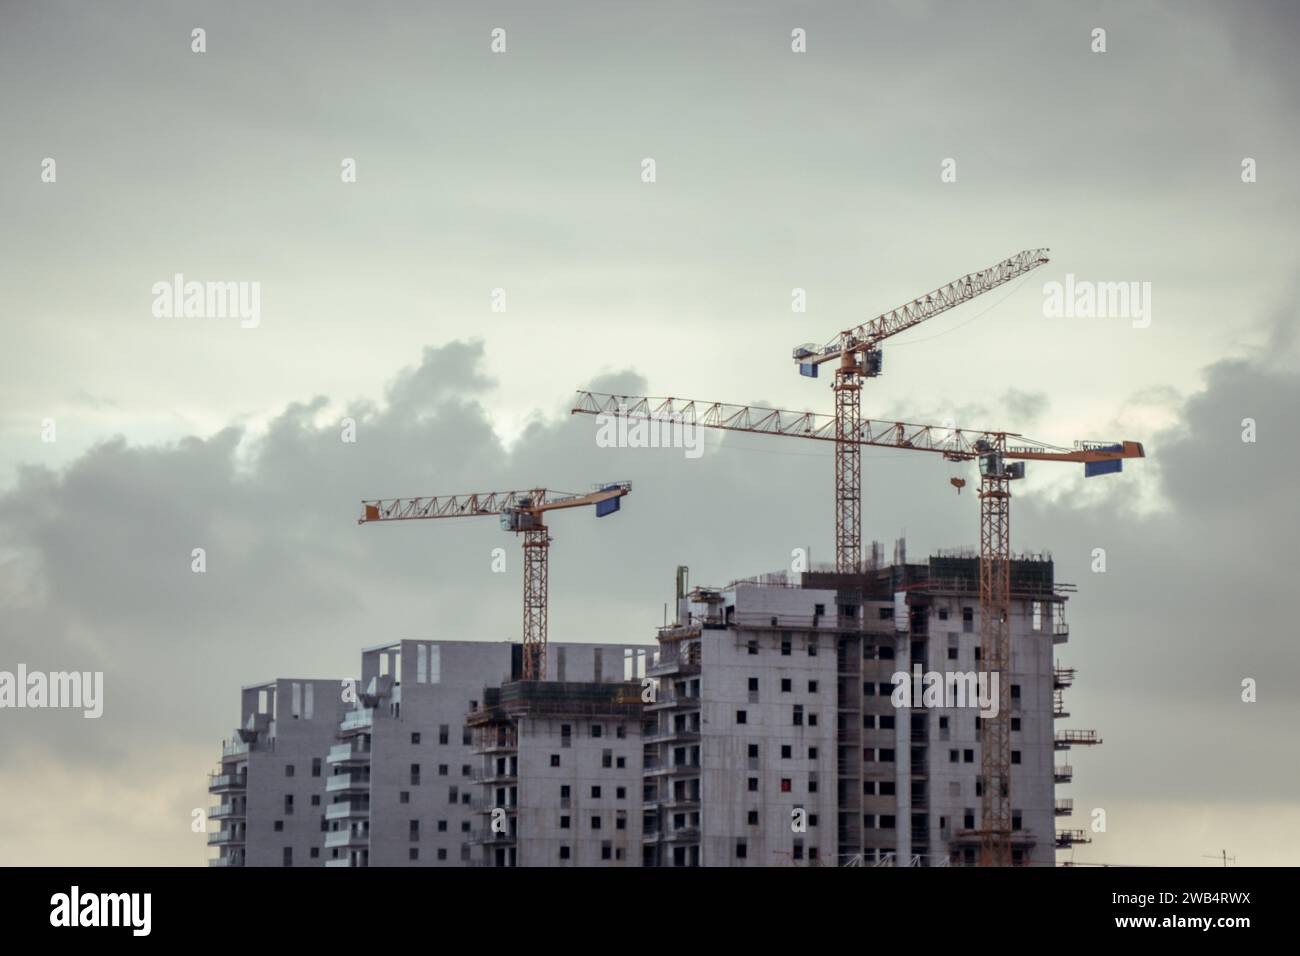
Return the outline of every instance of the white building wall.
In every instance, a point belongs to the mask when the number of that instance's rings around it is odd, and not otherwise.
[[[365,652],[363,664],[363,690],[373,676],[400,676],[388,700],[376,710],[370,764],[369,866],[465,866],[479,854],[470,836],[484,825],[472,802],[482,793],[473,778],[483,759],[472,752],[472,740],[464,718],[480,701],[486,686],[497,686],[510,678],[512,642],[410,641]],[[627,649],[643,655],[653,644],[586,644],[553,642],[548,645],[548,676],[555,680],[562,669],[569,681],[621,681]]]
[[[629,717],[587,718],[523,719],[519,723],[518,845],[518,866],[641,866],[641,731],[639,719]],[[569,727],[567,738],[561,728]]]
[[[220,794],[215,800],[221,804],[240,799],[245,809],[244,866],[322,866],[321,821],[326,800],[324,787],[326,770],[323,758],[332,741],[344,707],[340,681],[284,678],[244,689],[241,695],[241,728],[252,724],[263,728],[249,749],[245,759],[225,765],[228,770],[242,769],[248,775],[244,794]]]
[[[811,631],[815,606],[820,603],[834,615],[834,592],[739,585],[726,599],[735,609],[733,620],[768,624],[764,627],[704,631],[702,637],[701,866],[776,865],[797,859],[834,862],[836,834],[836,660],[833,634]],[[807,832],[794,832],[793,809],[806,810]],[[795,725],[795,707],[802,707],[802,724]],[[772,618],[793,628],[770,627]],[[758,748],[756,763],[750,756],[751,745]],[[757,824],[750,823],[750,812],[757,812]],[[750,653],[750,641],[756,642],[757,654]],[[750,680],[757,680],[757,691],[750,691]]]

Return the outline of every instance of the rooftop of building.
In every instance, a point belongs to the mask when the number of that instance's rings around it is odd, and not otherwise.
[[[519,717],[566,716],[580,717],[609,716],[635,717],[640,715],[642,685],[639,681],[604,682],[524,681],[520,680],[485,689],[482,702],[466,719],[469,724],[480,724],[502,719],[514,719]]]
[[[690,594],[691,599],[705,603],[711,600],[720,600],[721,593],[743,587],[784,588],[835,591],[858,591],[865,600],[891,600],[897,591],[943,592],[965,594],[979,594],[979,554],[974,548],[939,549],[924,563],[869,564],[859,573],[841,573],[826,564],[804,572],[777,571],[734,580],[722,588],[696,587]],[[1049,553],[1025,552],[1011,556],[1012,592],[1016,596],[1049,598],[1072,586],[1056,583],[1054,575],[1054,561]]]

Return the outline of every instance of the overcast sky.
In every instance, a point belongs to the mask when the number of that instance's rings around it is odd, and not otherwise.
[[[1075,808],[1106,808],[1109,830],[1073,854],[1078,861],[1201,865],[1223,848],[1244,864],[1293,864],[1300,818],[1294,614],[1300,461],[1297,182],[1300,15],[1295,4],[848,3],[578,4],[254,3],[4,4],[0,9],[0,654],[0,668],[104,670],[105,715],[0,711],[0,863],[202,863],[209,851],[188,822],[239,707],[239,686],[280,676],[351,676],[363,646],[406,637],[510,640],[519,634],[518,544],[489,520],[357,528],[360,498],[633,480],[634,492],[614,519],[567,513],[553,521],[551,638],[651,639],[680,562],[703,584],[785,567],[795,546],[832,559],[832,449],[812,443],[715,432],[699,461],[671,451],[597,449],[592,420],[566,414],[577,387],[831,410],[828,382],[798,377],[789,353],[1024,248],[1052,247],[1052,263],[885,345],[885,373],[867,385],[864,415],[1015,430],[1059,445],[1086,438],[1143,440],[1150,457],[1086,485],[1075,467],[1031,464],[1013,507],[1013,547],[1054,553],[1059,579],[1077,584],[1059,662],[1079,668],[1069,726],[1098,729],[1105,746],[1073,755]],[[977,500],[947,483],[970,469],[894,451],[864,455],[864,538],[908,538],[910,557],[977,541]],[[154,317],[152,286],[179,273],[192,280],[260,283],[261,320]],[[1044,282],[1150,282],[1151,320],[1044,316]],[[1242,679],[1259,680],[1258,703],[1240,701]],[[490,573],[494,547],[506,547],[508,573]],[[341,418],[357,419],[357,442],[340,441]],[[194,547],[207,549],[207,573],[190,573]],[[190,52],[193,28],[206,29],[206,53]],[[793,288],[807,290],[807,312],[791,311]],[[1258,441],[1242,442],[1242,419],[1256,419]],[[791,52],[793,29],[806,30],[807,53]],[[1096,547],[1107,549],[1107,572],[1090,571]],[[506,53],[490,52],[495,27],[506,30]]]

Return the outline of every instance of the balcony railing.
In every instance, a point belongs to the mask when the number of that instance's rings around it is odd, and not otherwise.
[[[369,776],[345,773],[332,775],[326,781],[326,791],[331,793],[349,790],[368,790],[370,783]]]
[[[241,818],[246,815],[244,804],[226,803],[221,804],[211,807],[208,813],[208,818],[216,820],[218,819]]]
[[[504,810],[508,813],[517,813],[517,806],[513,803],[480,797],[474,797],[469,804],[471,811],[477,813],[490,813],[498,808]],[[567,808],[571,802],[569,798],[560,798],[560,805],[561,809]]]
[[[369,842],[369,830],[357,832],[351,828],[328,832],[325,837],[324,844],[325,848],[339,848],[347,846],[367,846]]]
[[[209,792],[228,789],[245,789],[247,784],[247,776],[243,773],[238,774],[209,774]]]
[[[508,753],[518,752],[518,744],[516,740],[506,739],[494,739],[487,741],[475,741],[471,748],[471,752],[475,754]]]
[[[658,709],[667,709],[679,707],[687,707],[700,708],[700,696],[690,694],[674,694],[659,697],[644,706],[645,711],[652,711]]]
[[[649,803],[667,810],[682,810],[697,809],[701,806],[699,796],[682,795],[684,796],[665,796],[662,800],[654,801],[649,801]]]
[[[374,710],[370,708],[349,711],[344,717],[340,725],[341,731],[348,731],[373,726],[374,716]]]
[[[700,838],[700,831],[698,827],[686,827],[677,829],[668,830],[663,833],[663,838],[669,841],[676,842],[698,842]]]
[[[697,742],[701,739],[699,729],[684,728],[658,731],[642,739],[645,744],[653,744],[677,741],[688,742]]]
[[[667,766],[667,772],[671,775],[698,775],[701,771],[701,764],[697,761],[692,762],[677,763]]]
[[[327,804],[324,815],[327,820],[335,820],[353,817],[368,817],[370,812],[369,805],[355,805],[349,801]]]
[[[362,747],[352,742],[346,742],[332,746],[327,754],[326,760],[327,764],[334,764],[350,762],[362,762],[370,760],[371,750],[367,747]]]
[[[515,780],[518,776],[517,769],[506,768],[505,770],[492,769],[475,771],[471,779],[474,784],[490,784]]]

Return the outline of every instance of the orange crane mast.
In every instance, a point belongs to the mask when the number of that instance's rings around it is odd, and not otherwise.
[[[595,505],[597,518],[619,511],[619,499],[632,492],[630,481],[596,485],[591,492],[585,494],[561,492],[541,488],[526,490],[429,497],[379,499],[362,502],[362,514],[357,523],[499,515],[502,529],[524,535],[523,653],[522,679],[527,680],[545,680],[548,614],[548,556],[551,537],[542,517],[550,511]]]
[[[1010,674],[1010,482],[1024,477],[1026,460],[1084,463],[1086,477],[1120,471],[1124,460],[1146,456],[1139,442],[1076,441],[1071,448],[1055,446],[1011,432],[858,419],[851,431],[845,433],[839,407],[835,416],[715,402],[580,392],[572,412],[708,427],[717,429],[835,442],[838,470],[846,443],[853,444],[855,463],[863,445],[934,453],[954,462],[978,460],[980,473],[980,560],[979,565],[981,662],[990,674]],[[1011,866],[1012,815],[1010,795],[1010,680],[999,680],[999,705],[996,715],[985,719],[981,736],[981,792],[980,863],[984,866]],[[837,543],[841,543],[842,520],[837,519]],[[842,551],[837,554],[837,570],[843,572]]]

